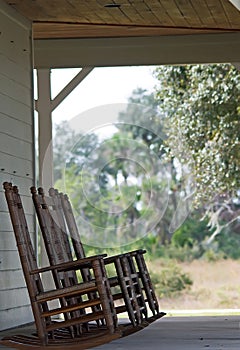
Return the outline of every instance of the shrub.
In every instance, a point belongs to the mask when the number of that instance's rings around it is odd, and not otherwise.
[[[219,248],[223,253],[224,255],[224,257],[226,257],[234,259],[239,259],[240,257],[240,235],[235,233],[232,233],[227,230],[228,231],[222,232],[216,237],[216,241],[218,242]]]
[[[178,266],[172,264],[168,267],[163,269],[159,274],[157,273],[152,273],[151,271],[151,278],[154,285],[157,293],[160,298],[165,297],[170,297],[190,287],[193,283],[193,282],[188,274],[184,273]]]
[[[185,222],[179,227],[179,229],[174,232],[171,242],[176,246],[184,247],[185,246],[189,246],[191,249],[195,243],[196,242],[200,242],[205,239],[204,238],[210,234],[209,230],[207,226],[207,220],[201,220],[201,216],[198,214],[193,214],[191,217],[187,218]]]
[[[181,246],[175,246],[174,244],[170,244],[166,247],[165,252],[165,256],[169,259],[174,259],[181,262],[188,261],[192,261],[192,260],[200,258],[202,254],[202,245],[195,241],[191,248],[187,245]]]

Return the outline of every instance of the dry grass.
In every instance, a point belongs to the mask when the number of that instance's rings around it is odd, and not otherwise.
[[[217,309],[240,309],[240,261],[232,260],[229,259],[212,262],[208,262],[203,260],[196,260],[192,262],[175,263],[181,268],[183,272],[188,273],[193,282],[193,284],[188,291],[185,291],[172,298],[162,298],[160,302],[162,310],[184,310]],[[149,263],[150,271],[157,272],[166,265],[166,261],[158,260],[153,263]]]

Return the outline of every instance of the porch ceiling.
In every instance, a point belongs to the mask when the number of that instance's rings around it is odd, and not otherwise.
[[[50,68],[94,66],[147,65],[170,64],[222,62],[240,62],[240,15],[239,6],[240,0],[83,0],[3,0],[11,7],[32,22],[34,45],[34,63],[36,68]]]
[[[24,16],[33,22],[33,33],[34,39],[67,38],[86,38],[138,36],[180,35],[191,34],[229,32],[240,31],[240,12],[234,5],[238,0],[152,0],[55,0],[48,1],[46,0],[4,0],[11,6]]]

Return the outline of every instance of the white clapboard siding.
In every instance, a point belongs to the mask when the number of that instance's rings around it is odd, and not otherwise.
[[[14,150],[14,154],[15,156],[20,158],[23,159],[28,159],[32,160],[32,143],[28,142],[7,134],[0,132],[0,150],[5,154],[12,154],[13,152],[12,150]]]
[[[30,74],[29,68],[32,64],[32,50],[31,45],[29,41],[31,34],[31,28],[26,28],[30,25],[25,19],[21,18],[17,13],[13,14],[13,12],[10,14],[12,18],[5,14],[9,12],[9,8],[6,7],[1,0],[1,15],[1,26],[0,47],[5,48],[0,53],[5,56],[11,61],[16,62],[21,69],[26,68]],[[19,18],[16,20],[17,16]]]
[[[24,104],[13,99],[12,96],[7,96],[0,93],[0,99],[1,113],[9,116],[13,118],[13,119],[20,120],[27,124],[32,125],[32,120],[31,109],[32,107]]]
[[[23,274],[22,269],[15,269],[13,270],[9,269],[5,271],[2,271],[1,276],[2,274],[2,278],[0,281],[0,290],[8,290],[12,288],[13,282],[16,288],[21,288],[25,287],[25,280]]]
[[[4,85],[1,89],[1,94],[8,96],[9,96],[13,99],[29,106],[31,104],[32,98],[30,89],[23,85],[22,86],[22,82],[19,82],[15,80],[9,79],[4,75],[0,74],[1,85]]]
[[[4,72],[2,72],[2,75],[5,76],[13,81],[21,82],[21,85],[27,88],[28,90],[29,86],[29,75],[28,77],[29,72],[27,68],[28,67],[21,66],[14,60],[10,60],[9,58],[2,54],[0,54],[0,65],[4,66],[5,68]]]
[[[1,197],[1,192],[3,192],[3,188],[2,184],[6,181],[11,182],[19,187],[19,192],[22,197],[23,202],[24,200],[24,196],[28,196],[30,193],[30,187],[33,185],[34,181],[34,175],[32,178],[33,173],[33,169],[31,169],[31,171],[30,176],[27,176],[23,170],[25,169],[17,168],[16,163],[13,163],[14,166],[10,168],[3,171],[0,170],[0,185],[1,183],[0,190],[0,199]],[[14,173],[13,174],[14,168],[18,172]],[[20,162],[21,160],[24,165],[25,161],[20,159]],[[1,199],[0,201],[0,209],[1,207]],[[0,152],[0,157],[2,157],[1,153]]]
[[[18,251],[16,250],[8,250],[4,251],[0,251],[0,256],[1,268],[3,271],[10,270],[14,270],[19,269],[20,262],[19,257]],[[13,286],[14,288],[12,289],[15,289],[15,286]],[[0,302],[1,304],[1,300]]]
[[[14,235],[12,230],[10,231],[1,231],[1,247],[0,252],[12,251],[17,251],[17,247]],[[32,240],[33,245],[35,245],[35,240],[34,242],[35,237],[34,232],[35,234],[35,230],[31,231],[30,232],[30,233]],[[2,280],[0,280],[0,285],[4,283],[4,281]],[[34,224],[30,225],[28,226],[34,226]],[[0,254],[2,257],[3,255],[0,253]],[[1,257],[0,260],[2,263]]]
[[[28,220],[28,224],[30,224],[30,218],[33,216],[34,212],[34,208],[33,203],[31,199],[28,195],[21,195],[21,197],[25,213]],[[8,209],[7,204],[5,198],[4,192],[0,191],[0,215],[3,213],[8,213]],[[3,222],[1,222],[1,230],[3,230]],[[29,229],[31,229],[31,226],[29,226]],[[1,248],[1,244],[0,246]],[[29,188],[28,189],[29,191]]]
[[[33,77],[31,27],[31,23],[14,11],[4,1],[0,0],[0,119],[0,330],[6,329],[30,322],[33,318],[28,295],[19,257],[14,234],[6,202],[2,182],[9,181],[18,186],[21,195],[32,240],[36,247],[35,217],[29,188],[35,183],[34,161],[35,157],[33,121]]]
[[[13,182],[12,181],[12,174],[16,175],[15,176],[19,187],[20,185],[19,180],[16,178],[23,177],[21,178],[28,177],[28,181],[24,181],[24,185],[22,182],[22,186],[26,189],[26,185],[30,187],[33,182],[34,177],[32,165],[32,160],[18,158],[16,155],[11,155],[1,152],[0,176],[0,180],[1,184],[5,181]],[[12,173],[17,169],[17,173]],[[6,173],[10,175],[7,177]],[[23,187],[20,189],[23,190]],[[2,188],[1,186],[0,191]]]
[[[20,298],[21,302],[21,306],[25,306],[29,305],[29,297],[27,293],[26,292],[26,288],[24,287],[16,289],[2,290],[0,292],[0,311],[4,310],[9,309],[12,307],[12,304],[17,305]]]
[[[12,225],[9,217],[8,212],[0,212],[1,232],[2,231],[7,232],[12,231]],[[31,215],[26,215],[26,218],[28,222],[29,231],[32,232],[34,231],[34,225],[33,216]],[[3,236],[1,236],[1,241],[3,238]],[[0,247],[1,249],[1,245]]]
[[[0,330],[3,330],[8,328],[13,324],[21,325],[26,324],[33,321],[33,317],[29,305],[25,305],[27,306],[21,306],[15,309],[15,310],[11,308],[5,310],[1,310],[0,313],[0,325],[4,328],[0,328]]]
[[[0,118],[1,132],[5,131],[3,132],[6,134],[16,138],[22,140],[32,143],[32,127],[31,125],[24,122],[8,116],[4,114],[0,113]]]
[[[1,229],[1,240],[0,251],[7,251],[12,250],[12,251],[17,249],[13,231],[2,231]],[[0,284],[1,286],[1,282],[3,283],[3,281],[1,281],[0,280]],[[1,262],[1,257],[0,260]]]

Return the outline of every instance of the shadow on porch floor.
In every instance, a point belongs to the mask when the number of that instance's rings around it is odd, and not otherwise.
[[[208,348],[212,350],[240,350],[240,316],[191,316],[189,317],[165,317],[156,321],[144,329],[138,332],[122,338],[113,340],[112,342],[93,348],[99,350],[144,350],[148,349],[153,350],[202,350]],[[0,333],[0,339],[7,335],[27,332],[27,334],[34,329],[32,325],[1,332]],[[0,350],[14,349],[0,345]],[[82,348],[79,342],[79,350]]]

